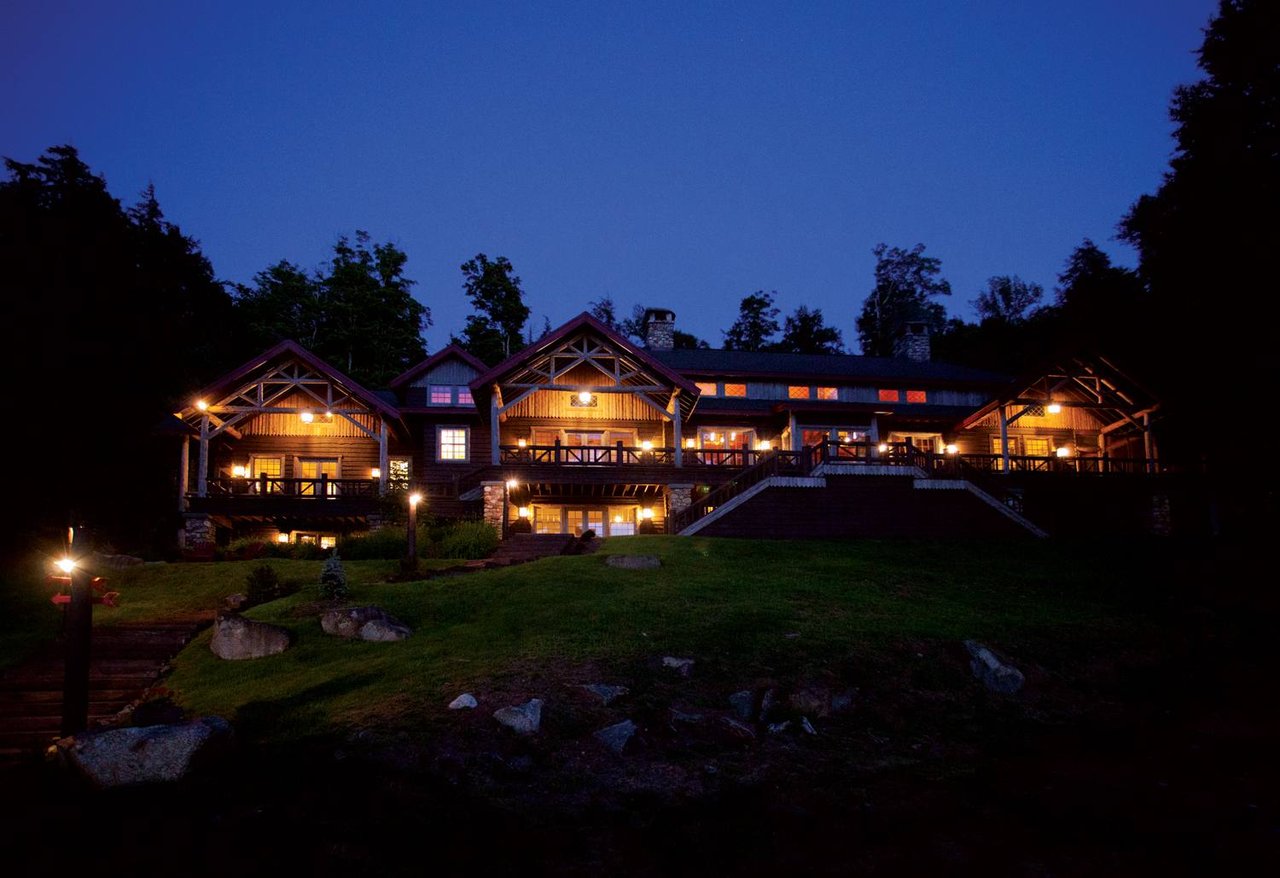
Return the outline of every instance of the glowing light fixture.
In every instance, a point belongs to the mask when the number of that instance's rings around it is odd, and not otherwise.
[[[517,445],[519,448],[523,448],[527,447],[527,441],[522,438],[517,440]]]
[[[947,444],[945,448],[946,455],[947,454],[953,455],[957,453],[958,449],[957,444]]]
[[[55,566],[64,573],[70,574],[75,569],[77,565],[75,560],[70,558],[63,558],[55,561]]]
[[[615,514],[613,518],[613,522],[619,524],[623,523],[623,516],[620,514]]]
[[[1059,446],[1055,451],[1056,456],[1060,458],[1065,458],[1070,456],[1070,451],[1069,447],[1065,446]]]
[[[299,415],[301,422],[309,424],[313,422],[314,416],[312,412],[308,410],[304,410]]]
[[[517,489],[518,483],[515,479],[511,479],[506,481],[506,486],[508,490],[512,490]]]
[[[1052,414],[1058,414],[1062,411],[1062,407],[1059,403],[1051,403],[1046,406],[1047,413]]]
[[[421,494],[416,492],[409,495],[408,500],[411,507],[415,507],[420,504],[423,498]]]
[[[768,440],[760,440],[756,446],[756,451],[762,451],[766,452],[771,450],[772,448],[771,442]]]
[[[737,432],[730,432],[729,437],[729,441],[736,441],[737,436]]]
[[[530,508],[528,507],[522,506],[518,508],[517,513],[519,518],[526,519],[530,517]]]
[[[326,420],[333,420],[333,412],[326,410],[324,416]]]
[[[289,532],[279,532],[276,537],[276,541],[281,544],[286,544],[290,541]]]
[[[580,403],[584,405],[589,405],[591,402],[593,397],[591,391],[583,390],[578,393],[577,397]]]
[[[640,514],[641,519],[646,520],[652,520],[653,516],[654,516],[653,509],[648,507],[641,509]]]
[[[371,479],[381,479],[381,469],[378,467],[372,467],[371,470]]]
[[[880,443],[878,446],[878,450],[881,454],[887,452],[889,447],[887,443]]]
[[[195,404],[196,408],[201,411],[207,411],[208,407],[208,402],[202,399],[196,401]]]
[[[641,442],[641,447],[643,451],[651,451],[653,447],[653,442],[646,440]]]
[[[242,465],[235,465],[232,469],[233,477],[242,478],[247,475],[247,469]]]
[[[695,447],[696,443],[694,439],[690,438],[686,438],[684,441],[684,448],[691,449]]]

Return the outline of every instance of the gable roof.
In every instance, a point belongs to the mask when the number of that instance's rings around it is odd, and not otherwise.
[[[638,346],[611,328],[596,319],[586,311],[485,372],[472,381],[470,386],[475,392],[519,369],[528,360],[554,347],[576,331],[584,328],[591,329],[605,338],[614,346],[674,386],[686,391],[695,398],[700,392],[694,383],[669,366],[652,356],[652,352]]]
[[[432,355],[413,366],[389,382],[389,388],[395,390],[412,381],[446,360],[452,358],[460,359],[479,373],[484,373],[488,367],[479,359],[454,342]]]
[[[374,410],[392,419],[398,420],[400,416],[398,409],[338,370],[294,341],[286,339],[260,354],[221,376],[195,394],[194,399],[216,396],[273,362],[287,356],[296,358],[312,369],[328,378]],[[185,417],[197,409],[193,403],[182,409],[178,416]]]

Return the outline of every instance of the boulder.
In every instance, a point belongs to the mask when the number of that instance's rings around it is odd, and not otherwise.
[[[624,686],[614,686],[603,684],[584,684],[581,688],[598,697],[604,706],[608,706],[613,700],[629,693],[629,689]]]
[[[1020,690],[1025,680],[1024,675],[1015,667],[1005,664],[986,647],[974,640],[967,640],[963,643],[971,657],[971,669],[974,675],[978,679],[991,691],[1001,694],[1014,694]]]
[[[594,737],[612,751],[621,754],[627,743],[635,733],[637,728],[634,722],[628,719],[595,732]]]
[[[84,734],[59,743],[59,749],[73,766],[91,781],[102,788],[177,781],[187,774],[194,760],[212,747],[229,739],[232,727],[221,717],[210,716],[183,723],[122,728]]]
[[[494,712],[493,716],[500,723],[512,729],[519,734],[532,734],[538,732],[540,725],[541,709],[544,702],[540,699],[534,698],[524,704],[502,708]]]
[[[380,608],[372,606],[349,607],[327,611],[321,618],[321,626],[325,633],[344,638],[351,638],[374,642],[387,642],[403,640],[412,635],[412,629]]]
[[[662,659],[662,667],[673,669],[682,676],[686,677],[690,676],[694,662],[694,660],[689,658],[680,658],[667,656]]]
[[[606,558],[606,564],[611,567],[632,570],[644,570],[657,569],[661,567],[661,560],[655,555],[611,555]]]
[[[754,713],[754,696],[752,692],[748,690],[742,690],[729,696],[729,702],[734,711],[741,720],[751,720]]]
[[[472,709],[478,706],[478,700],[470,693],[463,693],[453,700],[448,706],[449,710]]]
[[[230,613],[221,616],[215,620],[211,649],[218,657],[227,660],[238,660],[259,658],[277,654],[288,648],[290,640],[289,632],[284,628],[266,623],[249,620],[237,614]]]

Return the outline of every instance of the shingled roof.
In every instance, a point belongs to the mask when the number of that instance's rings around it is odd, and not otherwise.
[[[1011,376],[942,362],[852,355],[771,353],[709,349],[675,349],[671,350],[649,350],[648,354],[681,374],[692,376],[754,377],[776,379],[823,378],[877,382],[916,380],[939,384],[976,384],[998,387],[1010,381]]]

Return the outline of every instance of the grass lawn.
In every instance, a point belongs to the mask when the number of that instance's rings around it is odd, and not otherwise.
[[[557,558],[495,571],[402,584],[382,583],[387,565],[351,563],[352,602],[378,604],[413,627],[416,636],[394,645],[347,642],[323,635],[314,613],[312,589],[249,611],[250,617],[283,625],[292,631],[296,644],[283,655],[247,662],[223,662],[210,653],[208,631],[179,656],[169,685],[189,712],[221,714],[276,737],[365,725],[409,726],[437,712],[454,694],[511,674],[531,678],[567,666],[588,666],[613,674],[657,655],[693,656],[702,679],[733,681],[763,673],[792,676],[829,672],[847,662],[869,659],[883,646],[913,640],[954,643],[976,637],[1014,655],[1031,651],[1042,664],[1065,660],[1095,642],[1131,638],[1145,626],[1143,600],[1168,564],[1167,545],[1089,546],[1040,542],[778,542],[696,538],[641,537],[612,540],[595,555]],[[181,593],[206,606],[240,585],[242,565],[177,565],[138,571],[120,585],[131,613],[144,615],[182,606]],[[616,553],[659,555],[664,566],[651,572],[606,567],[605,556]],[[319,563],[277,561],[282,578],[310,582],[318,575]]]

